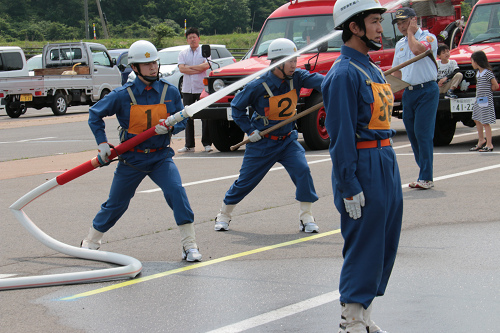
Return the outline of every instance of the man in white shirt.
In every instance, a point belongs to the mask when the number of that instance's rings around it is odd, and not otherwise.
[[[198,101],[204,88],[203,80],[206,75],[206,71],[210,68],[207,59],[203,58],[200,44],[200,34],[198,28],[189,28],[186,32],[186,38],[190,47],[180,52],[178,58],[178,64],[180,72],[184,74],[182,88],[182,93],[184,106],[190,105]],[[185,131],[185,147],[178,150],[179,153],[190,152],[195,152],[194,127],[194,120],[189,117]],[[208,120],[202,119],[202,136],[201,140],[206,152],[212,151],[212,143],[209,132],[208,125]]]
[[[442,44],[437,48],[437,53],[438,61],[437,59],[438,67],[437,82],[440,90],[440,94],[445,94],[444,99],[454,99],[458,97],[452,92],[458,87],[458,85],[462,82],[463,74],[459,72],[459,68],[455,60],[450,60],[450,49],[446,44]]]

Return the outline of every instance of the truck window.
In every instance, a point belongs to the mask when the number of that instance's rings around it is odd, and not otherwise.
[[[111,62],[107,54],[104,50],[94,49],[91,48],[92,54],[92,58],[94,65],[98,65],[111,67]]]
[[[128,67],[128,53],[126,53],[121,56],[123,57],[121,57],[118,65],[125,65],[123,66]]]
[[[275,38],[287,38],[293,41],[299,50],[335,30],[332,16],[329,14],[327,15],[317,15],[311,16],[291,17],[268,20],[261,34],[253,55],[259,56],[267,53],[268,46]],[[340,48],[343,44],[341,37],[341,31],[328,41],[328,51],[340,51]],[[317,52],[314,48],[310,53]]]
[[[470,18],[465,32],[461,42],[462,45],[480,42],[484,40],[496,39],[500,39],[500,4],[489,4],[485,5],[477,6],[476,7]]]
[[[6,71],[21,70],[23,67],[23,60],[21,54],[18,52],[6,52],[4,53],[0,53],[0,71]]]

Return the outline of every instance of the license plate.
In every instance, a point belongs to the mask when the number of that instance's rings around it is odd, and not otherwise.
[[[455,112],[471,112],[473,111],[473,107],[476,101],[476,98],[460,98],[456,99],[450,99],[450,109],[452,113]]]
[[[33,98],[32,94],[21,94],[20,97],[20,101],[23,102],[28,102],[33,100]]]

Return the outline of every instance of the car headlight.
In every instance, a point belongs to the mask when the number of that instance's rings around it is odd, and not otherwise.
[[[216,79],[213,83],[213,88],[215,92],[216,90],[216,92],[224,88],[225,86],[225,85],[222,79]]]

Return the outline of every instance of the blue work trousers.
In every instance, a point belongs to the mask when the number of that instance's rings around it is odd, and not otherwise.
[[[305,157],[305,149],[296,141],[296,134],[281,141],[270,142],[270,146],[264,151],[262,149],[266,142],[262,140],[272,140],[265,138],[255,144],[247,144],[242,165],[238,179],[233,184],[227,192],[223,201],[227,205],[233,205],[237,204],[256,187],[268,172],[277,162],[283,165],[296,187],[296,200],[303,202],[314,202],[318,200],[310,170]]]
[[[436,81],[425,83],[425,85],[422,89],[412,90],[408,90],[408,88],[404,91],[402,100],[403,104],[403,120],[414,155],[417,164],[420,169],[418,180],[422,180],[433,181],[433,141],[437,109],[439,101],[439,88]]]
[[[133,165],[136,169],[120,161],[115,171],[113,180],[107,201],[101,205],[101,209],[93,220],[93,225],[95,229],[101,232],[106,232],[111,228],[126,211],[132,198],[135,194],[137,188],[143,179],[148,176],[161,188],[168,205],[173,211],[175,220],[177,225],[192,223],[194,220],[194,214],[191,208],[177,168],[172,159],[170,155],[174,155],[170,148],[166,148],[157,152],[149,153],[128,152],[122,155],[128,164]],[[149,174],[138,170],[151,171]]]
[[[341,302],[348,303],[361,303],[366,310],[375,297],[384,295],[395,260],[401,231],[403,208],[403,201],[400,175],[395,153],[392,146],[379,148],[359,149],[356,175],[361,186],[365,197],[365,206],[361,208],[362,212],[361,218],[355,220],[349,217],[340,192],[333,181],[335,191],[334,195],[335,204],[341,215],[341,233],[344,239],[343,255],[344,261],[341,272],[339,289]]]

